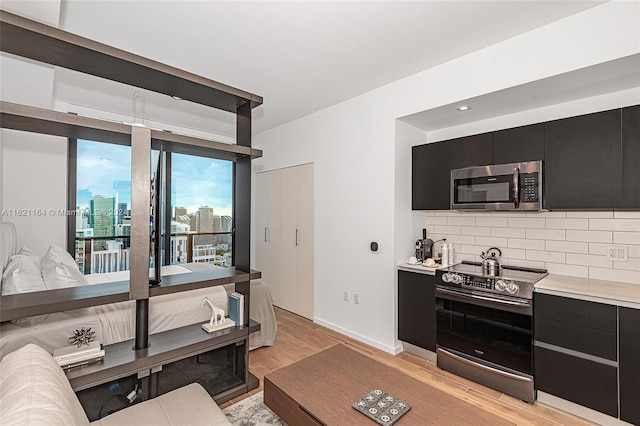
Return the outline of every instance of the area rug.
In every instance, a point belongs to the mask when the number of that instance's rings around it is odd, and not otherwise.
[[[280,418],[263,403],[263,391],[251,396],[222,410],[229,420],[235,426],[267,426],[271,425],[282,426],[288,426]]]

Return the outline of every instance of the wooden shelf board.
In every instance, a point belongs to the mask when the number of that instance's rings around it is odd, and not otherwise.
[[[238,107],[250,101],[251,109],[263,103],[262,97],[177,68],[94,41],[5,11],[1,11],[0,39],[2,51],[34,60],[157,92],[234,113],[238,112]]]

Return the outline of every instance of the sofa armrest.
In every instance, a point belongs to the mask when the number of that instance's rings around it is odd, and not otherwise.
[[[201,385],[194,383],[119,411],[91,423],[92,426],[115,426],[147,424],[156,426],[189,425],[231,426],[231,424],[211,397]]]

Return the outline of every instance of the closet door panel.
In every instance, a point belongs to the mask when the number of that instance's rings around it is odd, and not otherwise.
[[[296,273],[297,251],[296,247],[297,207],[297,185],[295,173],[295,168],[282,169],[282,183],[281,222],[282,226],[281,231],[281,246],[279,266],[282,274],[281,301],[281,308],[297,313],[296,308],[297,292]]]
[[[300,315],[313,320],[314,312],[314,171],[313,164],[291,168],[296,187],[296,224],[297,234],[296,257],[296,285],[297,289],[296,312]]]

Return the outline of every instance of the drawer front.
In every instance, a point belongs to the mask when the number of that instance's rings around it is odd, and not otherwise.
[[[620,418],[625,421],[634,424],[640,425],[640,309],[636,309],[620,307],[620,358],[619,362],[620,376]]]
[[[613,417],[618,417],[617,384],[617,368],[615,367],[576,357],[544,348],[534,347],[534,372],[536,389],[595,410]]]
[[[617,361],[617,333],[593,328],[589,328],[579,325],[546,318],[544,317],[534,316],[534,336],[535,341],[547,343],[613,361]]]
[[[264,382],[264,394],[263,392],[264,403],[286,423],[289,425],[312,426],[322,426],[323,424],[298,405],[298,403],[276,386],[269,380],[265,377]]]
[[[538,317],[542,317],[584,327],[588,329],[593,329],[617,333],[617,306],[551,295],[539,293],[534,293],[534,315]]]

